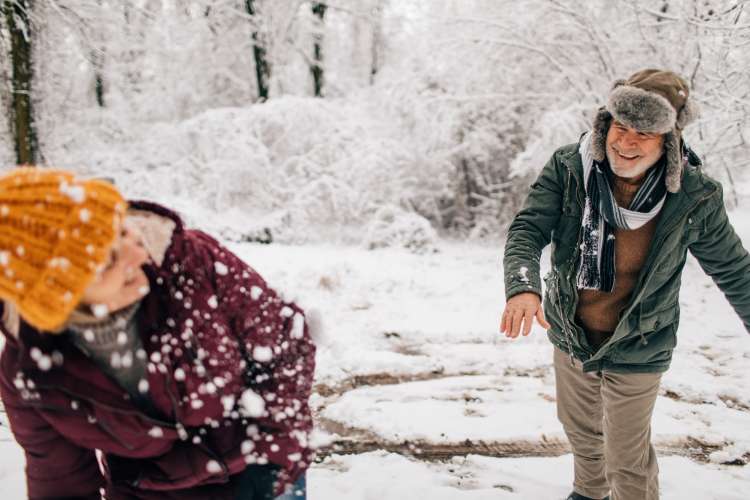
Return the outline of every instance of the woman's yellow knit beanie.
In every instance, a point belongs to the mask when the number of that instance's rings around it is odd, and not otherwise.
[[[70,172],[32,167],[20,167],[0,176],[0,298],[16,305],[22,318],[37,329],[50,332],[58,331],[64,324],[98,271],[107,261],[120,221],[126,210],[126,202],[114,186],[106,182],[97,180],[79,180]]]

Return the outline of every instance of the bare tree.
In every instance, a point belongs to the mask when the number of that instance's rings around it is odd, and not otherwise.
[[[256,0],[246,0],[245,3],[247,14],[254,18],[255,25],[252,33],[253,49],[257,81],[258,95],[261,100],[267,100],[269,96],[269,84],[271,73],[271,68],[267,56],[267,50],[265,46],[264,39],[259,28],[259,24],[256,17],[257,11],[256,4]]]
[[[37,142],[32,103],[32,88],[33,76],[32,47],[33,33],[31,19],[32,0],[4,0],[3,11],[10,37],[10,53],[12,69],[11,86],[11,127],[16,154],[16,160],[19,165],[24,164],[32,165],[36,162],[37,154]]]
[[[384,0],[378,0],[376,4],[372,7],[372,32],[371,55],[370,80],[370,85],[374,84],[376,76],[380,68],[383,41],[383,20]]]
[[[105,88],[104,79],[105,47],[105,43],[100,43],[100,47],[93,47],[91,56],[94,69],[94,89],[97,103],[100,108],[105,106],[104,96]],[[97,4],[100,10],[102,6],[101,0],[98,0]]]
[[[313,58],[313,63],[310,68],[313,77],[314,85],[314,93],[315,97],[323,97],[324,76],[323,63],[323,44],[324,34],[323,36],[325,14],[327,9],[327,4],[315,1],[312,5],[312,11],[318,20],[313,36],[314,41]]]

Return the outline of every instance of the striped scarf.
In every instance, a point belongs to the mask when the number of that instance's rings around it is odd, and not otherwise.
[[[608,176],[610,168],[606,160],[601,164],[593,160],[591,153],[591,132],[582,138],[579,148],[583,164],[586,197],[582,222],[582,236],[581,252],[577,280],[577,288],[612,292],[615,284],[615,229],[635,230],[641,227],[654,218],[662,208],[666,197],[665,170],[662,159],[656,166],[648,171],[645,179],[628,208],[619,207],[613,195]]]

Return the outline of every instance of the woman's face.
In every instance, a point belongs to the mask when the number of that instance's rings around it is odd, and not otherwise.
[[[119,231],[111,250],[109,260],[95,278],[82,297],[82,303],[92,307],[93,312],[98,315],[103,313],[116,311],[134,303],[150,292],[148,280],[141,266],[147,262],[149,258],[148,254],[143,245],[141,235],[136,228],[125,219],[120,226]]]

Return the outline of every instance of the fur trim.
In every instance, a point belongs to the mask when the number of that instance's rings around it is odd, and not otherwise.
[[[683,169],[683,164],[681,148],[681,134],[676,129],[666,133],[664,137],[664,154],[666,158],[666,172],[665,181],[667,189],[670,193],[675,193],[679,192],[681,185]]]
[[[700,114],[699,106],[692,100],[688,99],[682,109],[678,114],[676,124],[678,129],[682,130],[688,125],[696,120]]]
[[[597,111],[592,124],[591,151],[593,159],[598,162],[603,162],[606,157],[606,139],[609,127],[611,123],[612,115],[604,106]]]
[[[618,122],[642,132],[666,134],[675,127],[676,119],[676,111],[666,98],[654,92],[650,92],[633,86],[625,85],[616,88],[612,91],[608,99],[607,108]]]
[[[144,210],[130,209],[128,212],[128,220],[132,222],[140,231],[143,238],[143,243],[147,251],[158,267],[161,266],[167,250],[171,243],[172,237],[176,227],[176,223],[172,220],[168,218],[152,212]]]

